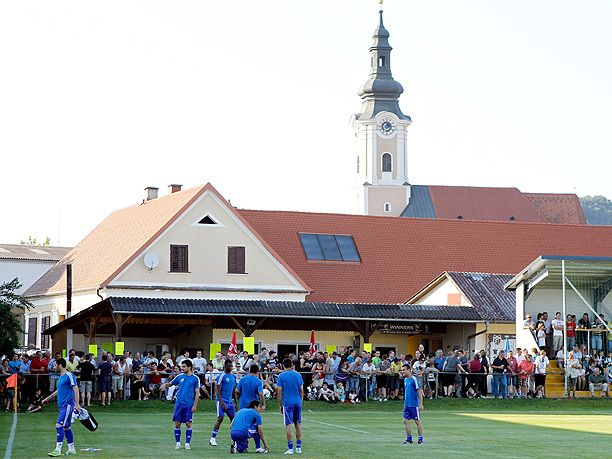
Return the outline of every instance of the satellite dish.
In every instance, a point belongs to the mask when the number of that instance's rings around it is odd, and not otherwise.
[[[160,261],[159,257],[156,253],[152,252],[147,252],[144,257],[143,260],[145,265],[150,271],[157,267],[158,266]]]

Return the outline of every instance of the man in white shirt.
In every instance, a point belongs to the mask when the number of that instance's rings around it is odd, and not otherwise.
[[[196,354],[196,358],[192,359],[193,367],[196,373],[201,374],[205,373],[205,368],[207,363],[207,359],[203,358],[203,354],[201,350],[197,350]]]
[[[516,348],[515,357],[515,358],[517,361],[517,365],[521,365],[520,364],[525,358],[525,357],[522,352],[522,349],[520,348]]]
[[[535,381],[535,390],[537,398],[545,398],[545,389],[546,369],[549,364],[549,360],[544,349],[541,349],[539,354],[536,358],[534,363],[535,369],[535,373],[534,377]]]
[[[561,318],[561,312],[556,312],[555,319],[552,320],[553,340],[553,349],[556,355],[559,350],[563,348],[563,332],[564,324]]]
[[[184,353],[181,355],[177,357],[176,361],[177,365],[181,366],[180,365],[183,360],[190,360],[191,362],[189,350],[184,350]]]
[[[253,361],[249,356],[248,352],[244,351],[241,355],[239,359],[239,362],[243,372],[248,373],[250,369],[250,365],[254,362]]]

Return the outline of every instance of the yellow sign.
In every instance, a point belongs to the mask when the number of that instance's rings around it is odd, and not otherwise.
[[[219,343],[211,343],[210,346],[210,360],[213,360],[218,352],[221,352],[221,344]]]
[[[65,359],[67,356],[67,351],[66,349],[62,349],[62,357]]]
[[[364,343],[364,351],[371,353],[372,351],[372,343]]]
[[[333,345],[326,345],[326,352],[330,355],[334,352],[338,351],[337,350],[337,346]]]
[[[98,346],[95,344],[90,344],[87,351],[95,357],[99,356],[98,355]]]
[[[115,355],[121,356],[122,355],[123,355],[125,347],[125,343],[120,341],[116,341],[118,342],[115,342]]]
[[[101,348],[107,352],[113,353],[113,343],[103,343]]]
[[[252,337],[244,337],[243,340],[243,351],[247,352],[251,355],[255,353],[255,347],[254,338]]]

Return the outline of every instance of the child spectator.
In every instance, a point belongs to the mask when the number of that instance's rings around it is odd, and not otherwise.
[[[358,394],[354,391],[356,390],[351,390],[349,393],[348,398],[351,404],[356,404],[360,403],[360,400]]]
[[[329,388],[328,384],[325,381],[320,391],[319,397],[329,403],[337,403],[339,400],[339,398],[335,392]]]
[[[337,382],[335,392],[340,402],[343,403],[346,401],[346,394],[343,383],[341,382]]]

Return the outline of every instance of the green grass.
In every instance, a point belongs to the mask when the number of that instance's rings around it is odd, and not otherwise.
[[[612,443],[612,402],[608,400],[427,400],[423,414],[426,445],[403,445],[402,402],[372,402],[358,406],[332,406],[317,402],[304,403],[304,458],[397,458],[415,455],[422,457],[540,457],[544,458],[565,456],[596,457],[609,457]],[[79,457],[113,458],[196,457],[216,458],[233,457],[229,454],[228,423],[224,422],[218,437],[220,447],[212,448],[207,443],[215,417],[212,402],[205,402],[194,420],[194,437],[192,441],[192,451],[174,450],[172,414],[172,405],[154,401],[118,403],[111,407],[91,407],[101,425],[97,432],[88,432],[78,423],[74,426],[77,450],[88,447],[101,448],[100,452],[93,453],[79,452]],[[12,458],[43,458],[54,447],[56,410],[49,404],[41,414],[19,414]],[[273,400],[263,415],[264,429],[273,450],[267,457],[281,457],[287,446],[281,417]],[[2,413],[0,417],[0,451],[4,451],[12,424],[13,415]]]

